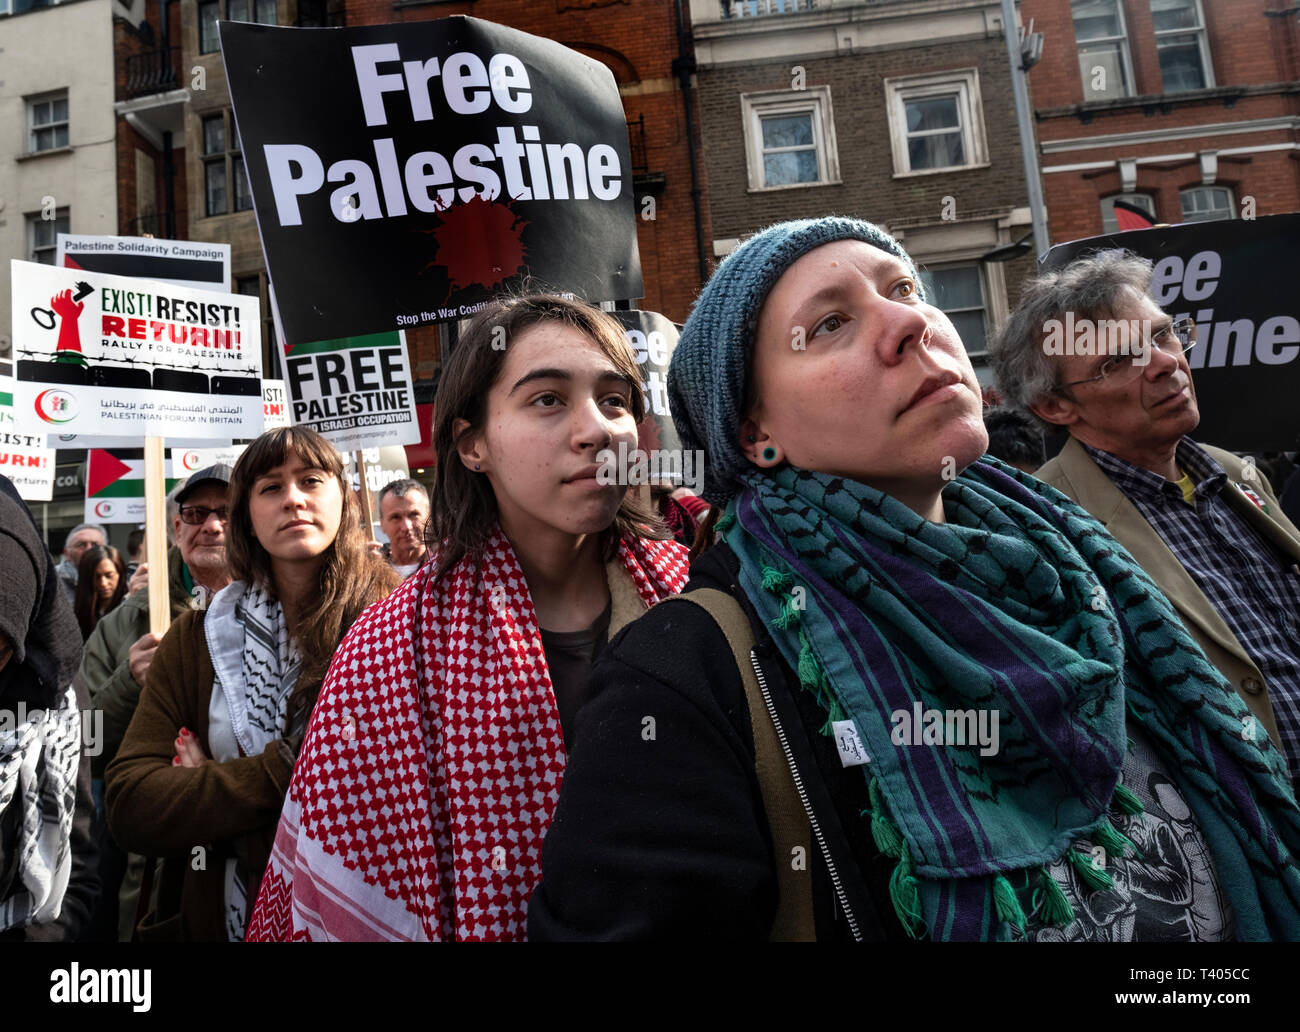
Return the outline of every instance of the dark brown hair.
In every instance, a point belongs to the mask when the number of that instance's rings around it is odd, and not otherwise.
[[[458,455],[458,445],[464,437],[483,430],[487,415],[488,394],[503,369],[507,348],[501,345],[532,326],[556,321],[584,333],[631,384],[631,411],[638,425],[645,415],[640,373],[622,327],[611,316],[588,304],[554,295],[540,294],[493,300],[475,315],[444,365],[436,396],[433,435],[436,469],[426,543],[439,556],[432,576],[439,578],[467,554],[480,554],[498,517],[496,498],[487,478],[467,470]],[[606,561],[614,556],[620,537],[638,537],[662,540],[672,537],[654,512],[629,490],[601,544]],[[459,434],[454,433],[453,425],[461,418],[470,424]]]
[[[303,708],[310,712],[330,662],[342,638],[364,608],[389,594],[400,582],[400,577],[383,558],[369,554],[359,506],[346,477],[339,452],[315,431],[305,427],[286,427],[268,431],[252,442],[240,456],[232,472],[228,496],[230,518],[226,539],[227,560],[232,579],[262,583],[275,592],[270,556],[254,535],[248,503],[255,480],[294,457],[309,467],[321,470],[338,481],[343,503],[338,531],[319,568],[317,589],[304,598],[293,633],[304,663],[289,706],[289,726]]]
[[[74,611],[82,632],[83,639],[87,639],[100,618],[115,607],[127,593],[127,578],[125,564],[119,551],[113,545],[87,547],[78,563],[78,578],[74,599]],[[118,573],[118,581],[114,593],[104,606],[99,605],[94,588],[95,571],[106,557],[113,563]]]

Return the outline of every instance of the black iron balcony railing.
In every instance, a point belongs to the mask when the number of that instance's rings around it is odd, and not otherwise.
[[[175,89],[182,85],[179,74],[180,46],[159,48],[126,57],[126,92],[128,97],[137,97]]]

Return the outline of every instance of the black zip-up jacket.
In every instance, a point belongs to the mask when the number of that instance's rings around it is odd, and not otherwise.
[[[710,616],[697,606],[675,603],[657,606],[615,635],[591,671],[593,696],[578,716],[560,800],[543,849],[543,877],[531,900],[528,927],[530,940],[708,938],[766,940],[777,903],[776,863],[794,863],[793,858],[775,857],[756,773],[752,730],[741,677],[725,637]],[[803,690],[737,583],[739,560],[726,545],[716,545],[694,562],[687,592],[708,586],[726,591],[740,601],[756,638],[751,660],[778,716],[778,736],[788,745],[801,797],[815,826],[808,863],[818,940],[873,940],[906,938],[888,898],[887,882],[894,863],[876,849],[864,811],[869,801],[862,769],[842,767],[833,739],[818,733],[827,717],[810,693]]]

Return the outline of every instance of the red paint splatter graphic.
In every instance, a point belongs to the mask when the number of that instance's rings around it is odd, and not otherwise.
[[[474,285],[491,288],[516,275],[525,262],[526,252],[522,240],[522,231],[529,223],[515,214],[507,203],[487,201],[476,195],[467,202],[454,205],[440,213],[441,225],[433,230],[422,231],[434,236],[438,249],[424,271],[438,267],[445,267],[451,291],[462,290]]]

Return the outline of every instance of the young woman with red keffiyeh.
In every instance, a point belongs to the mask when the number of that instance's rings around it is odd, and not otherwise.
[[[365,608],[395,588],[400,578],[385,561],[366,552],[362,518],[335,447],[307,427],[269,430],[242,452],[230,479],[225,550],[233,582],[214,596],[206,611],[187,612],[175,621],[158,645],[138,707],[105,777],[108,823],[115,840],[131,852],[165,857],[153,908],[137,925],[141,940],[241,940],[265,865],[297,752],[331,658],[344,634]]]
[[[477,315],[446,364],[436,399],[434,437],[438,466],[428,539],[436,556],[389,597],[363,613],[336,654],[303,745],[247,938],[273,940],[503,940],[524,938],[527,901],[540,876],[540,858],[593,659],[615,631],[686,583],[686,552],[626,487],[596,478],[601,450],[635,446],[644,404],[637,367],[620,327],[597,309],[557,297],[535,296],[494,302]]]

